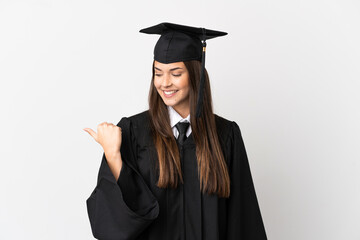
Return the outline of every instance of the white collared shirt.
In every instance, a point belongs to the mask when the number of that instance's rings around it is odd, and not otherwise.
[[[171,106],[167,106],[170,120],[171,127],[175,138],[178,138],[179,133],[176,127],[175,126],[179,121],[182,122],[186,121],[190,123],[190,113],[186,118],[182,118],[180,114],[175,111]],[[191,124],[190,124],[187,130],[186,134],[187,138],[191,133]]]

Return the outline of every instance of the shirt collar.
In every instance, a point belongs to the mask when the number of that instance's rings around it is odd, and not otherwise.
[[[186,120],[190,123],[190,113],[186,118],[182,118],[180,114],[176,112],[177,111],[170,106],[167,106],[169,115],[171,128],[172,128],[180,121],[182,122]]]

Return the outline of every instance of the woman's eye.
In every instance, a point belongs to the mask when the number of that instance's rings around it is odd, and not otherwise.
[[[179,77],[182,75],[180,74],[171,74],[175,77]],[[163,75],[161,74],[155,74],[155,76],[160,77]]]

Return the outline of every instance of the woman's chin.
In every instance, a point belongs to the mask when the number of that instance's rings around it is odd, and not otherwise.
[[[168,106],[172,106],[176,104],[177,103],[173,100],[175,99],[167,99],[169,98],[162,97],[163,102]]]
[[[176,104],[173,103],[168,101],[164,101],[165,105],[172,107]]]
[[[176,107],[176,106],[178,103],[172,101],[166,100],[168,101],[164,101],[165,105],[169,107],[173,107],[172,108]]]

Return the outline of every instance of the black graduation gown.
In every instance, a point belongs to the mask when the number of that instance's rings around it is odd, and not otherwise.
[[[108,165],[104,153],[98,175],[97,184],[90,196],[86,201],[88,214],[93,235],[96,239],[111,240],[136,239],[147,240],[259,240],[267,239],[263,222],[256,195],[245,148],[239,127],[234,121],[230,121],[215,114],[219,138],[229,171],[231,183],[231,194],[229,198],[220,198],[216,195],[202,194],[197,173],[197,164],[195,152],[195,144],[191,133],[185,141],[181,158],[184,180],[184,184],[179,183],[178,189],[161,189],[156,186],[158,174],[155,170],[157,156],[149,125],[149,116],[148,110],[129,117],[123,117],[117,125],[122,128],[122,144],[120,150],[123,162],[118,181],[116,181]]]

